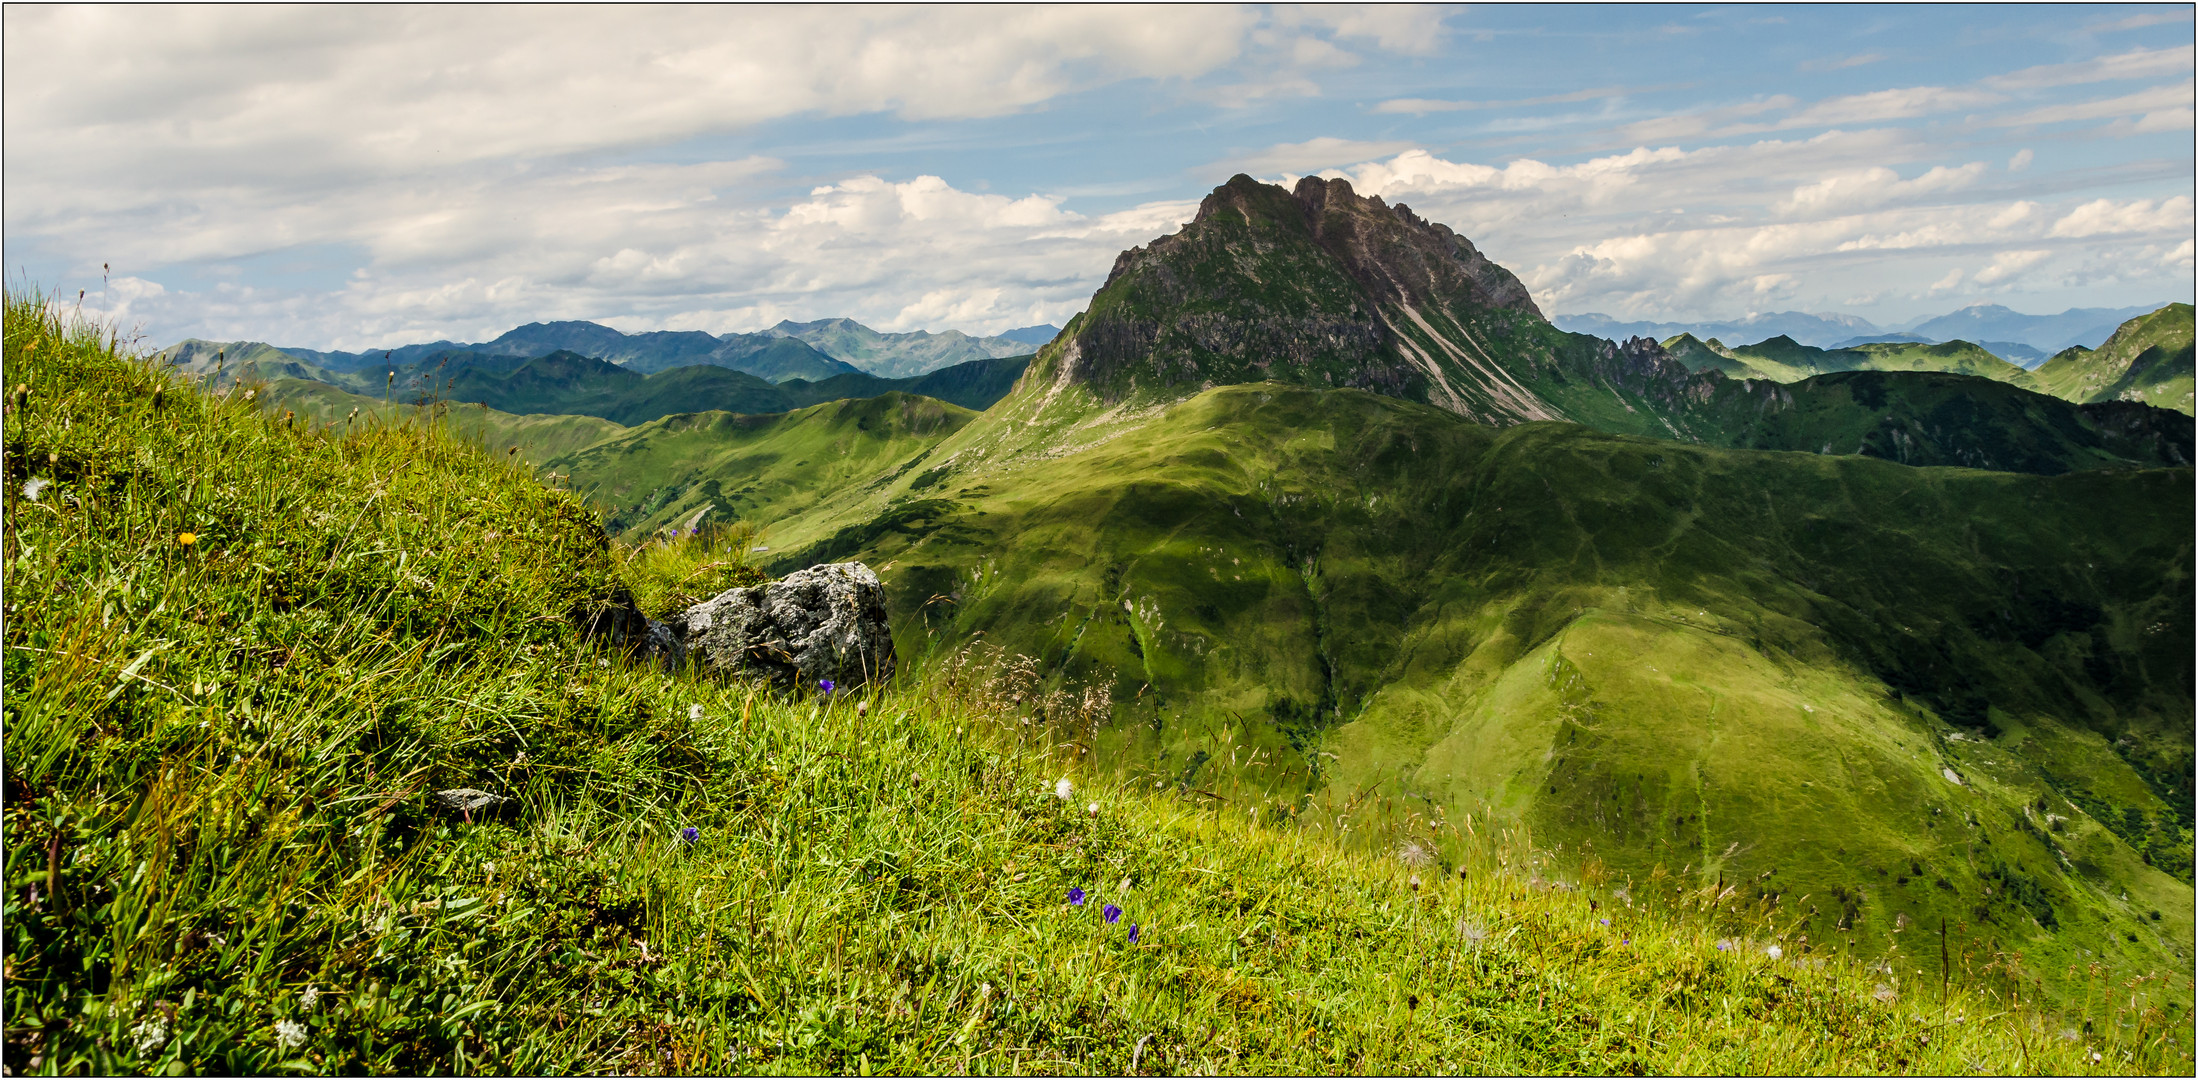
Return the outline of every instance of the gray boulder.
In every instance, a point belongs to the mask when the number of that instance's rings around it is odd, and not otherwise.
[[[882,588],[875,573],[858,561],[814,566],[761,586],[731,589],[684,611],[661,626],[677,644],[658,644],[652,631],[650,651],[674,663],[687,658],[714,670],[813,689],[826,679],[842,690],[889,678],[897,665]]]

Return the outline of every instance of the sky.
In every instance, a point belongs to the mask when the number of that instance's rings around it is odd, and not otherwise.
[[[6,6],[1,242],[10,280],[74,301],[155,347],[190,337],[352,350],[431,340],[481,341],[533,320],[590,319],[626,330],[754,331],[781,321],[847,316],[881,330],[996,332],[1080,312],[1121,251],[1177,230],[1208,191],[1240,172],[1277,183],[1326,174],[1453,227],[1526,282],[1544,312],[1672,321],[1730,319],[1778,309],[1854,313],[1888,328],[1981,302],[2037,314],[2193,298],[2193,10],[2189,5],[1029,7]]]

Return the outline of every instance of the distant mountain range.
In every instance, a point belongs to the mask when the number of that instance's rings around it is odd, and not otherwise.
[[[2002,359],[2031,368],[2054,353],[2073,346],[2097,348],[2125,321],[2165,306],[2158,303],[2126,308],[2073,308],[2056,315],[2025,315],[2000,305],[1978,304],[1944,315],[1922,318],[1900,326],[1882,327],[1858,316],[1839,313],[1778,312],[1755,314],[1739,320],[1688,322],[1621,321],[1599,313],[1555,316],[1551,322],[1563,329],[1619,340],[1636,335],[1662,340],[1684,334],[1739,343],[1757,342],[1782,335],[1802,344],[1822,348],[1844,348],[1865,343],[1895,341],[1932,344],[1961,339],[1981,346]]]
[[[993,338],[974,338],[959,331],[880,333],[850,319],[839,318],[800,323],[784,321],[762,333],[802,342],[831,357],[885,378],[911,377],[967,361],[1028,354],[1057,335],[1060,329],[1049,325],[1021,328]]]
[[[623,425],[642,424],[668,415],[716,410],[746,414],[782,413],[833,400],[874,397],[895,392],[922,395],[979,411],[1006,394],[1029,361],[1027,356],[971,360],[908,378],[884,379],[848,366],[820,380],[797,376],[775,382],[753,373],[709,363],[692,363],[650,372],[560,347],[535,357],[468,349],[445,349],[389,366],[340,372],[298,359],[286,351],[254,343],[212,343],[193,340],[167,350],[169,361],[186,370],[202,372],[219,365],[228,378],[311,383],[370,398],[417,405],[437,401],[477,404],[508,413],[594,416]],[[783,345],[804,347],[792,339],[778,339]]]
[[[1059,333],[1051,324],[1019,328],[995,337],[974,337],[957,331],[881,333],[848,319],[828,319],[804,323],[784,322],[759,333],[713,335],[699,331],[663,331],[628,334],[592,321],[564,321],[525,324],[487,342],[467,344],[446,340],[357,352],[327,351],[250,342],[207,342],[193,339],[166,350],[174,357],[239,360],[249,357],[274,363],[297,362],[334,374],[414,364],[427,358],[458,354],[532,358],[563,350],[617,364],[645,375],[687,366],[708,365],[741,371],[772,382],[803,379],[815,382],[853,373],[901,380],[975,361],[1027,355]]]

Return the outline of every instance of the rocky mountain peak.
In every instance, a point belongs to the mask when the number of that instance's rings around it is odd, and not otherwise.
[[[1213,190],[1182,230],[1122,253],[1083,319],[1058,342],[1066,377],[1091,385],[1109,400],[1131,392],[1177,392],[1233,382],[1273,380],[1327,387],[1349,387],[1434,403],[1462,414],[1493,419],[1547,419],[1556,414],[1499,370],[1508,362],[1489,353],[1487,344],[1528,328],[1550,329],[1522,283],[1452,230],[1377,197],[1360,196],[1347,180],[1307,176],[1289,190],[1239,174]]]

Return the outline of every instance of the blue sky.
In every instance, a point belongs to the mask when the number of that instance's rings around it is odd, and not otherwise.
[[[1103,280],[1118,251],[1175,230],[1206,192],[1238,171],[1276,182],[1323,172],[1452,225],[1525,280],[1545,311],[1665,320],[1733,318],[1768,310],[1844,311],[1887,325],[1984,301],[2034,313],[2192,298],[2193,24],[2189,5],[928,8],[22,8],[6,8],[4,236],[9,273],[101,309],[157,345],[192,336],[354,349],[438,338],[482,340],[525,321],[585,317],[627,329],[755,330],[784,318],[853,317],[881,329],[996,330],[1067,319]]]

